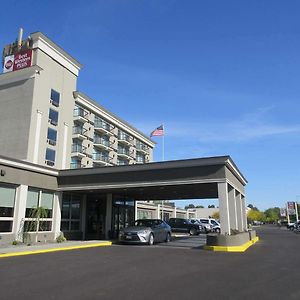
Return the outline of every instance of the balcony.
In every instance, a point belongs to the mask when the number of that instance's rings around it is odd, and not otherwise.
[[[128,160],[124,160],[118,159],[117,161],[117,165],[121,166],[122,165],[129,165],[129,161]]]
[[[109,139],[107,139],[100,137],[95,137],[94,140],[94,146],[96,146],[96,147],[108,150],[112,149],[111,148],[111,144],[112,144]]]
[[[85,152],[86,148],[79,144],[73,144],[72,147],[72,156],[74,156],[81,157],[81,158],[86,156]]]
[[[136,159],[136,163],[139,164],[143,164],[147,163],[147,161],[145,157],[140,158],[142,157],[137,157]]]
[[[118,137],[118,142],[121,143],[128,145],[132,145],[133,143],[134,138],[131,136],[123,132],[119,132]]]
[[[83,109],[84,108],[76,107],[73,112],[74,121],[78,121],[84,123],[89,121],[88,117],[89,113],[89,112]]]
[[[106,122],[100,119],[95,119],[94,128],[97,131],[105,134],[108,135],[112,136],[113,135],[112,131],[114,128],[113,126]]]
[[[88,132],[89,131],[80,126],[73,126],[72,132],[73,136],[73,138],[75,138],[83,140],[88,138],[87,132],[88,134]]]
[[[121,148],[119,148],[117,152],[119,158],[120,157],[127,159],[127,160],[132,159],[133,151],[129,151],[129,149]]]
[[[81,164],[81,162],[71,162],[70,165],[70,169],[77,169],[84,168],[84,165]]]
[[[93,153],[93,159],[94,163],[104,166],[112,166],[112,158],[107,154],[109,153]]]
[[[141,143],[137,143],[136,146],[136,150],[140,152],[142,152],[146,154],[148,154],[149,147],[146,145]]]

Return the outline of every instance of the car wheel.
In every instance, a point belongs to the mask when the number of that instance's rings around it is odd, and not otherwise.
[[[149,235],[148,245],[151,246],[154,244],[154,237],[152,233]]]
[[[171,235],[168,231],[165,241],[167,243],[171,241]]]
[[[196,229],[192,228],[189,230],[189,234],[192,235],[196,235],[197,231],[196,233]]]

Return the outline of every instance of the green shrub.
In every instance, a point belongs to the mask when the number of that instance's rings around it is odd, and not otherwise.
[[[56,242],[59,243],[65,242],[66,241],[66,237],[65,239],[64,235],[62,231],[59,236],[56,238]]]

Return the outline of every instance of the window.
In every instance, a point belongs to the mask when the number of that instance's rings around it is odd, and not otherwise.
[[[46,150],[45,161],[47,165],[54,166],[55,162],[55,154],[56,154],[55,150],[48,148]]]
[[[52,89],[51,90],[50,101],[54,106],[58,107],[60,102],[60,93]]]
[[[65,194],[64,193],[62,202],[61,219],[61,230],[64,231],[79,231],[80,229],[80,224],[81,204],[81,200],[80,196],[75,195],[71,194]]]
[[[49,144],[54,146],[56,145],[57,137],[57,131],[51,128],[48,128],[47,140]]]
[[[153,217],[152,211],[150,211],[142,209],[138,209],[137,214],[137,219],[152,219]]]
[[[37,209],[39,200],[39,191],[29,190],[28,189],[27,197],[26,208],[25,217],[31,218],[30,217],[35,213],[33,212]]]
[[[118,154],[123,154],[129,156],[130,154],[129,149],[130,148],[122,145],[118,145]]]
[[[52,109],[49,109],[49,123],[50,123],[55,126],[57,126],[58,122],[58,112]]]
[[[71,161],[70,168],[73,169],[81,168],[82,167],[81,160],[81,159],[73,157],[72,156]]]
[[[140,163],[145,163],[146,162],[145,155],[141,154],[142,153],[137,153],[136,156],[136,161]]]
[[[15,198],[16,188],[12,186],[1,185],[0,188],[0,232],[11,232],[12,230],[14,212]]]
[[[27,232],[39,231],[52,231],[52,218],[53,202],[54,194],[51,192],[34,189],[29,189],[27,195],[25,218],[24,231]]]

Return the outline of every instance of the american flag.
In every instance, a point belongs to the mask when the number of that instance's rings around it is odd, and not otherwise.
[[[150,137],[157,136],[163,136],[164,134],[164,129],[163,125],[162,125],[158,127],[153,131],[151,132]]]

